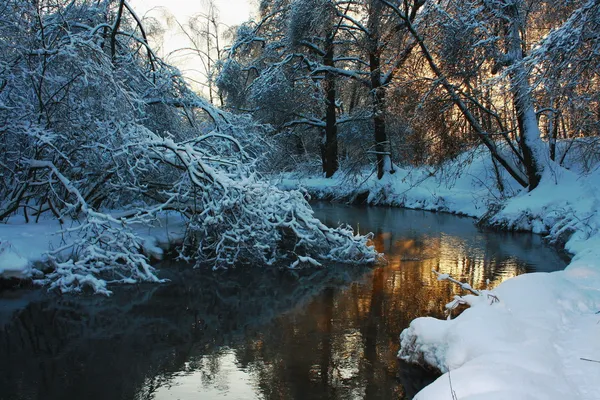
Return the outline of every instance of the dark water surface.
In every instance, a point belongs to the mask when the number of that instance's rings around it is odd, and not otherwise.
[[[419,369],[397,361],[398,335],[414,317],[426,315],[443,316],[443,305],[452,299],[458,288],[437,281],[430,271],[434,268],[462,279],[477,287],[491,286],[520,273],[563,269],[566,263],[536,235],[480,232],[469,219],[449,215],[399,209],[351,207],[339,205],[315,204],[316,214],[328,224],[347,222],[362,232],[375,231],[374,245],[385,254],[390,263],[377,269],[333,267],[317,271],[283,271],[254,268],[214,273],[163,264],[162,274],[173,280],[170,284],[115,288],[112,298],[93,296],[53,296],[42,291],[16,290],[0,292],[0,399],[108,399],[388,399],[409,398],[433,378]]]

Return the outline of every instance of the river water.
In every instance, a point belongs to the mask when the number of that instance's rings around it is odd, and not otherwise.
[[[493,287],[509,277],[527,272],[561,270],[566,264],[554,250],[544,245],[540,236],[482,231],[474,226],[473,220],[445,214],[400,209],[314,204],[316,215],[329,225],[345,222],[362,232],[373,231],[376,248],[387,256],[388,264],[375,268],[332,266],[326,269],[296,271],[250,268],[213,273],[166,262],[160,265],[162,275],[171,279],[170,284],[115,288],[112,298],[96,296],[53,296],[41,290],[11,290],[0,292],[0,399],[110,399],[388,399],[409,398],[435,377],[420,369],[397,361],[398,335],[416,316],[443,316],[443,307],[459,289],[433,277],[433,267],[480,288]]]

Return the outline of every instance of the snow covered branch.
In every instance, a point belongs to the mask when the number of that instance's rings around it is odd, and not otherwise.
[[[437,277],[438,281],[448,281],[457,285],[462,289],[469,292],[473,295],[489,299],[492,304],[500,301],[496,295],[487,290],[475,290],[472,286],[465,282],[461,282],[453,278],[448,274],[443,274],[433,269],[432,271]],[[448,310],[448,316],[450,319],[450,313],[456,308],[460,305],[472,305],[472,298],[465,296],[455,296],[453,300],[444,307]]]

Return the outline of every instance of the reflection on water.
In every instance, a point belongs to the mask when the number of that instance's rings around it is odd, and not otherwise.
[[[414,317],[425,315],[442,316],[443,306],[459,289],[434,279],[432,267],[465,280],[475,287],[495,286],[505,278],[526,272],[562,269],[565,263],[535,235],[479,232],[471,220],[443,214],[384,208],[363,208],[317,204],[316,214],[328,224],[346,222],[363,231],[374,231],[376,248],[385,253],[389,264],[373,269],[332,266],[324,271],[285,271],[256,268],[216,273],[186,269],[177,265],[163,265],[163,274],[173,280],[169,285],[118,288],[113,298],[53,296],[41,292],[15,291],[0,293],[0,399],[349,399],[409,398],[432,378],[422,371],[397,361],[398,335]]]

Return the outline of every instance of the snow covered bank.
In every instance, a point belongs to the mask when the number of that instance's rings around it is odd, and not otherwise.
[[[506,229],[528,230],[548,235],[549,239],[565,243],[565,248],[575,256],[565,271],[523,275],[504,282],[493,291],[500,301],[494,303],[488,298],[467,296],[470,307],[454,320],[439,320],[431,318],[418,318],[402,333],[399,357],[410,362],[424,362],[446,373],[418,394],[417,399],[448,399],[454,393],[461,399],[600,399],[600,383],[597,379],[600,369],[600,252],[600,172],[596,171],[588,175],[577,175],[566,170],[546,171],[539,187],[530,193],[524,192],[507,201],[499,212],[492,216],[489,223]]]
[[[17,215],[4,224],[0,224],[0,279],[16,278],[21,279],[27,279],[38,275],[38,271],[34,268],[35,264],[42,266],[47,262],[49,252],[74,242],[78,237],[58,233],[72,223],[61,227],[57,220],[45,218],[36,223],[26,223],[25,219]],[[184,220],[175,213],[163,213],[154,226],[140,227],[135,231],[142,241],[142,247],[145,254],[152,259],[162,259],[164,250],[182,241],[185,227]]]
[[[503,196],[494,185],[493,170],[483,155],[476,155],[473,163],[451,180],[445,181],[440,173],[430,174],[422,168],[412,172],[401,169],[379,182],[373,177],[366,178],[358,191],[340,177],[333,180],[286,177],[280,184],[285,187],[301,186],[316,197],[352,200],[359,193],[368,193],[365,199],[369,204],[392,205],[460,213],[479,218],[485,216],[488,224],[502,229],[531,231],[545,235],[573,254],[572,261],[565,271],[522,275],[504,282],[491,292],[499,301],[487,296],[466,295],[461,299],[471,306],[455,319],[443,320],[428,317],[418,318],[402,333],[399,357],[406,361],[433,366],[445,374],[417,395],[416,399],[600,399],[600,339],[600,172],[597,168],[590,173],[576,173],[560,168],[547,169],[540,185],[533,192],[521,191],[504,179],[505,191]],[[495,209],[487,213],[491,204]]]
[[[575,271],[571,268],[564,272],[527,274],[508,280],[493,291],[500,301],[492,304],[487,298],[478,299],[456,319],[447,321],[430,318],[418,318],[402,333],[400,358],[410,362],[424,361],[446,373],[418,394],[417,399],[448,399],[453,391],[459,399],[597,399],[600,394],[600,385],[597,380],[598,364],[582,358],[598,360],[600,356],[600,343],[597,339],[600,333],[599,316],[595,314],[600,304],[597,289],[587,286],[600,283],[598,271],[585,270]]]
[[[448,212],[475,217],[482,217],[488,209],[489,204],[501,201],[505,196],[515,194],[521,188],[502,171],[498,170],[504,190],[500,190],[497,183],[496,174],[489,152],[484,148],[479,149],[462,154],[458,159],[437,170],[432,167],[396,167],[396,173],[384,176],[380,181],[372,170],[366,170],[357,176],[349,176],[343,172],[339,172],[332,178],[308,177],[296,174],[285,174],[277,178],[278,187],[285,189],[304,188],[313,198],[366,203],[372,205],[385,205],[427,210]]]

